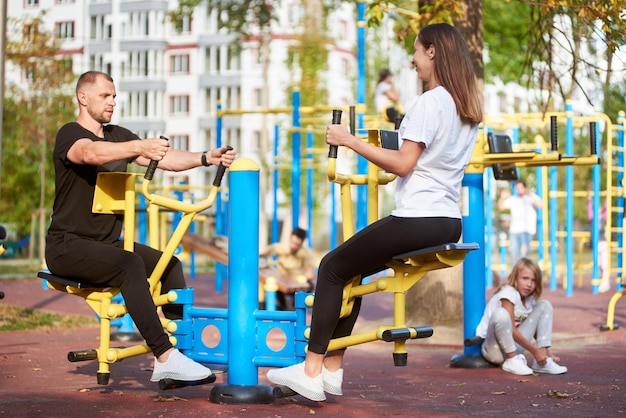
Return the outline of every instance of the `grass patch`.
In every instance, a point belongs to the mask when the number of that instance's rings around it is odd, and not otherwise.
[[[90,317],[82,315],[68,315],[44,312],[44,311],[30,309],[12,306],[0,305],[0,331],[39,330],[72,329],[97,325],[99,321],[94,317]]]

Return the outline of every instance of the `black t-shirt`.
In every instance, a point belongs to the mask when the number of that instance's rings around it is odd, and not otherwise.
[[[132,159],[116,161],[102,166],[84,165],[74,164],[67,158],[67,154],[72,145],[79,139],[86,138],[96,141],[123,142],[139,139],[137,135],[126,129],[116,125],[104,125],[104,138],[100,138],[77,123],[73,122],[63,126],[57,134],[53,155],[53,159],[55,171],[55,199],[53,207],[52,219],[48,234],[48,240],[56,241],[53,236],[60,239],[63,234],[71,234],[78,237],[96,240],[102,242],[114,242],[120,238],[123,215],[91,213],[97,176],[99,172],[126,171],[127,165]]]

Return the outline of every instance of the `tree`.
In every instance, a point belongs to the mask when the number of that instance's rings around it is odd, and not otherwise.
[[[5,220],[15,225],[19,236],[27,235],[31,228],[32,213],[37,209],[40,214],[40,232],[44,229],[45,209],[51,207],[54,193],[54,176],[51,167],[51,152],[54,136],[59,127],[74,116],[73,95],[68,94],[67,86],[74,77],[71,66],[71,61],[63,58],[60,54],[59,42],[54,36],[42,29],[45,12],[31,20],[10,20],[8,33],[13,35],[7,42],[7,60],[18,66],[26,81],[26,88],[20,89],[16,86],[9,86],[5,103],[3,154],[3,167],[2,198],[0,202],[0,212]]]

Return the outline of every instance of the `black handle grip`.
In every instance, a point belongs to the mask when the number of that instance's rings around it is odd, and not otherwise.
[[[218,172],[217,170],[216,176],[213,182],[213,186],[218,187],[220,186],[224,175],[226,171],[226,168],[221,162],[218,167]],[[231,150],[234,148],[230,147],[232,146],[226,145],[227,150]]]
[[[158,161],[152,160],[151,160],[144,176],[145,179],[151,181],[158,165]],[[168,141],[170,140],[166,137],[161,135],[160,138]]]
[[[557,130],[558,132],[557,117],[554,115],[550,117],[550,134],[551,150],[554,152],[558,152],[558,143]]]
[[[356,135],[356,116],[355,107],[353,104],[349,109],[350,132],[352,135]]]
[[[342,112],[342,110],[334,109],[332,112],[332,124],[341,124]],[[336,160],[338,153],[338,146],[334,145],[330,145],[329,148],[328,158],[335,158]]]
[[[596,126],[596,122],[590,122],[589,127],[590,125],[590,141],[591,153],[592,155],[596,155],[598,154],[597,145]]]

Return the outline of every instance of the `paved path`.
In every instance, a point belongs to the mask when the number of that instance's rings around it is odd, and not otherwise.
[[[589,289],[583,288],[566,298],[562,289],[546,290],[545,297],[553,302],[556,314],[554,351],[569,369],[568,374],[557,376],[536,375],[525,377],[514,376],[497,369],[455,369],[449,367],[450,358],[462,353],[460,330],[435,328],[435,339],[408,342],[409,362],[407,367],[394,368],[389,344],[377,342],[348,349],[343,398],[330,395],[325,403],[315,403],[298,396],[282,399],[268,405],[218,405],[208,400],[212,385],[163,391],[149,381],[152,362],[149,356],[131,358],[111,366],[112,374],[109,386],[97,386],[95,376],[96,362],[70,363],[66,361],[67,350],[96,347],[98,331],[95,327],[64,331],[0,332],[0,417],[84,417],[89,416],[134,417],[141,416],[172,417],[195,416],[248,417],[357,416],[359,417],[404,416],[550,416],[601,417],[626,416],[626,329],[600,333],[598,326],[605,322],[609,294],[591,295]],[[0,303],[67,313],[93,314],[80,298],[43,289],[39,280],[2,281],[0,287],[7,295]],[[200,277],[189,284],[195,287],[197,306],[225,306],[227,296],[213,293],[209,277]],[[365,298],[360,325],[391,314],[383,295],[371,295]],[[617,323],[626,324],[626,301],[620,301],[616,314]],[[259,384],[267,384],[265,367],[259,370]],[[219,374],[216,383],[227,382],[227,374]]]

